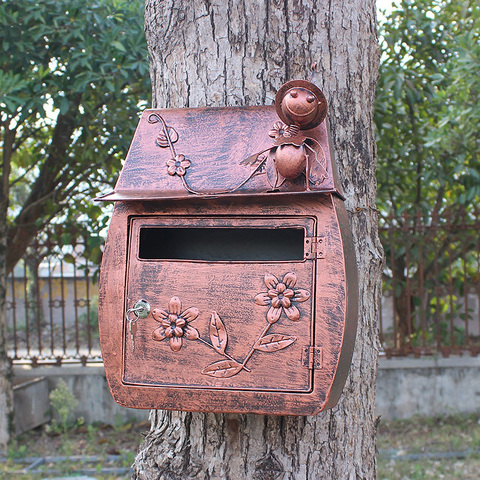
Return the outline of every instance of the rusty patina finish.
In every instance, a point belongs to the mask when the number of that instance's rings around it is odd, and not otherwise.
[[[347,375],[355,337],[357,300],[356,268],[344,205],[336,186],[325,120],[326,102],[318,88],[302,81],[282,87],[277,96],[282,112],[279,118],[274,107],[149,110],[143,115],[114,193],[106,198],[116,201],[102,265],[100,297],[100,324],[101,342],[108,382],[116,402],[129,407],[201,411],[309,415],[336,404]]]
[[[275,100],[276,110],[279,117],[288,125],[295,124],[302,130],[312,129],[322,123],[326,118],[328,107],[326,99],[323,93],[317,86],[310,82],[303,80],[293,80],[286,83],[278,90]]]
[[[335,170],[332,162],[325,119],[327,104],[322,92],[314,85],[305,81],[292,81],[280,89],[276,98],[277,107],[241,107],[147,110],[143,113],[114,192],[101,200],[148,200],[189,197],[196,195],[201,197],[222,196],[289,194],[310,192],[317,193],[339,192]],[[309,102],[313,97],[314,103]]]

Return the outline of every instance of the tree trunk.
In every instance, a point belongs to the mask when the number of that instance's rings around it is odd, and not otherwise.
[[[7,255],[7,229],[6,224],[8,197],[5,193],[8,189],[0,187],[0,449],[4,448],[9,440],[11,431],[13,411],[13,397],[11,379],[11,364],[6,351],[6,297],[7,275],[6,271]],[[0,181],[0,185],[4,186],[3,173]],[[5,166],[1,171],[5,173]]]
[[[151,428],[136,459],[134,479],[225,479],[229,480],[306,479],[375,479],[374,387],[377,367],[377,320],[381,287],[380,280],[382,253],[377,234],[377,217],[375,207],[375,149],[373,127],[373,105],[377,75],[378,54],[374,0],[331,0],[327,1],[295,0],[257,2],[253,0],[231,0],[216,3],[206,0],[146,0],[146,30],[151,59],[154,107],[182,107],[272,104],[277,89],[287,80],[310,77],[312,62],[318,65],[314,82],[325,92],[330,108],[328,115],[335,158],[338,165],[353,230],[360,280],[359,326],[352,367],[342,396],[337,406],[314,417],[286,417],[151,411]]]

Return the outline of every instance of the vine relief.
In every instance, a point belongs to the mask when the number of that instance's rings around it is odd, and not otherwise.
[[[152,333],[152,339],[159,342],[167,340],[170,349],[174,352],[179,352],[186,341],[197,341],[214,350],[224,358],[205,367],[201,373],[208,376],[219,378],[229,378],[242,371],[251,372],[247,365],[254,352],[272,353],[285,349],[297,341],[295,336],[281,333],[268,334],[270,327],[281,319],[283,313],[292,322],[300,322],[301,314],[295,303],[306,302],[310,297],[310,292],[304,289],[295,288],[297,280],[296,274],[291,272],[284,275],[281,281],[271,274],[265,275],[264,280],[267,291],[257,294],[254,300],[257,305],[269,307],[265,317],[266,324],[262,332],[254,342],[243,360],[235,359],[227,353],[228,343],[228,334],[226,326],[217,312],[212,312],[209,324],[209,340],[202,338],[199,332],[192,324],[200,314],[198,308],[192,307],[183,310],[180,298],[175,296],[170,299],[167,310],[157,308],[152,311],[152,317],[160,324]]]
[[[303,174],[306,180],[306,190],[310,191],[310,185],[321,185],[328,176],[325,152],[319,142],[313,138],[303,135],[299,126],[295,124],[288,125],[281,122],[275,122],[272,128],[268,131],[268,136],[273,139],[273,145],[242,160],[239,165],[247,165],[251,167],[251,172],[236,185],[223,191],[210,192],[196,189],[187,181],[187,169],[192,165],[192,161],[183,154],[177,152],[174,145],[179,139],[179,134],[173,127],[168,125],[163,117],[157,113],[151,113],[148,118],[150,124],[161,123],[161,130],[155,140],[156,146],[170,149],[170,157],[166,163],[168,175],[179,177],[184,188],[190,193],[198,195],[214,195],[234,193],[256,176],[266,174],[270,189],[276,190],[287,180],[292,180]],[[269,161],[273,163],[273,173],[266,167]]]

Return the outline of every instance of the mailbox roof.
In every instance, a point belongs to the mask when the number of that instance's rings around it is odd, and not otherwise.
[[[114,191],[98,199],[116,201],[175,199],[194,197],[215,197],[224,196],[320,193],[340,193],[335,183],[336,175],[331,159],[326,121],[311,130],[301,132],[305,137],[314,138],[319,146],[315,148],[328,173],[322,182],[310,185],[310,191],[306,191],[305,174],[293,180],[287,180],[277,188],[273,189],[271,184],[275,174],[275,167],[273,163],[273,153],[278,146],[275,142],[275,130],[281,130],[281,122],[273,106],[241,107],[147,110],[143,112]]]

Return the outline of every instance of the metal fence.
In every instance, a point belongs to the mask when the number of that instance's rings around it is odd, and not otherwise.
[[[462,209],[426,218],[420,214],[412,216],[406,213],[400,216],[390,215],[379,229],[385,252],[384,287],[380,324],[380,338],[384,354],[390,356],[439,354],[444,355],[469,353],[476,356],[480,351],[480,219],[478,209]],[[87,260],[88,241],[73,240],[71,235],[61,243],[58,234],[35,240],[9,278],[7,296],[7,338],[10,357],[16,363],[29,363],[35,365],[46,363],[59,365],[70,362],[83,363],[101,361],[98,332],[98,292],[96,280],[98,266]]]
[[[435,213],[427,219],[420,213],[414,215],[404,214],[400,216],[391,215],[379,231],[385,249],[384,290],[381,309],[380,338],[386,356],[413,354],[417,356],[437,353],[444,356],[467,353],[477,356],[480,351],[480,223],[478,208],[457,208],[448,209],[441,215]]]
[[[98,293],[96,281],[99,266],[91,264],[84,253],[88,247],[86,241],[67,238],[69,245],[63,245],[58,241],[44,236],[43,239],[37,239],[29,248],[25,256],[17,265],[8,279],[7,294],[7,345],[10,357],[16,363],[28,363],[36,366],[43,363],[60,365],[65,362],[82,363],[101,361],[98,332],[98,316],[97,311]]]

